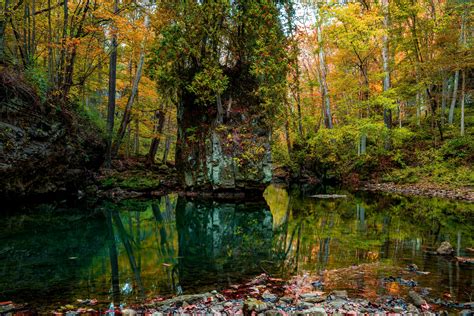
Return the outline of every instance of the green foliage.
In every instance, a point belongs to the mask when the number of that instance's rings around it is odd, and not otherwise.
[[[187,2],[165,1],[161,3],[160,8],[165,16],[169,16],[170,20],[159,30],[160,34],[153,44],[153,52],[148,62],[148,72],[158,83],[159,89],[165,93],[170,90],[176,91],[181,98],[188,96],[197,104],[203,106],[215,106],[217,96],[234,96],[242,98],[247,102],[255,101],[262,106],[262,113],[271,118],[285,97],[287,64],[286,40],[281,28],[279,17],[279,6],[274,1],[267,0],[263,1],[236,1],[232,3],[225,1]]]
[[[34,66],[32,65],[25,69],[25,78],[30,82],[32,86],[36,88],[36,92],[37,92],[41,100],[41,102],[45,102],[48,91],[49,86],[48,83],[47,73],[40,67]]]
[[[224,92],[228,85],[228,77],[224,75],[222,69],[217,66],[206,66],[203,70],[197,73],[194,77],[191,84],[187,86],[188,90],[196,95],[198,103],[206,105],[216,102],[216,96],[220,95]]]

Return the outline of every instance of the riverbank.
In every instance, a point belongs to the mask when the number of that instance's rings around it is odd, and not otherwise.
[[[432,297],[429,289],[419,285],[414,276],[428,275],[428,272],[419,271],[415,264],[403,269],[398,269],[396,277],[385,277],[379,280],[382,291],[374,286],[374,292],[359,293],[355,294],[354,291],[331,289],[338,278],[347,278],[349,286],[354,275],[367,274],[370,278],[374,272],[386,268],[378,262],[345,268],[330,270],[318,275],[305,274],[292,277],[288,280],[273,278],[266,274],[259,275],[245,283],[232,285],[220,291],[215,290],[203,293],[181,295],[173,297],[155,297],[128,303],[115,304],[107,302],[100,302],[95,299],[78,299],[70,304],[55,307],[51,310],[30,308],[26,305],[16,305],[12,302],[0,302],[0,313],[31,315],[39,314],[60,316],[67,315],[126,315],[130,316],[141,315],[228,315],[332,315],[338,314],[349,315],[371,314],[384,315],[421,315],[445,315],[449,314],[470,315],[474,312],[474,302],[455,302],[449,299],[448,294],[441,298]]]
[[[398,184],[391,182],[382,183],[374,182],[368,182],[363,184],[360,190],[388,193],[400,194],[410,196],[423,196],[465,201],[473,203],[474,201],[474,191],[472,188],[466,187],[453,188],[448,186],[443,186],[430,183],[402,184]]]

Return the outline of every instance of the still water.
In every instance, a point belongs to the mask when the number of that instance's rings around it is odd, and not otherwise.
[[[407,290],[404,286],[383,284],[382,279],[391,275],[413,279],[435,299],[449,294],[454,301],[464,302],[473,300],[474,279],[473,265],[460,263],[451,259],[428,253],[444,240],[450,241],[459,256],[473,256],[465,249],[474,247],[474,205],[440,199],[356,193],[337,199],[320,199],[309,196],[317,192],[304,192],[271,186],[265,191],[263,200],[237,202],[202,200],[178,196],[173,194],[153,199],[126,200],[118,203],[104,202],[99,205],[67,208],[49,205],[5,212],[1,215],[0,248],[0,301],[11,300],[18,303],[27,302],[38,308],[73,303],[78,299],[94,298],[105,303],[113,299],[131,303],[146,297],[163,296],[179,293],[192,293],[224,288],[249,279],[264,272],[282,278],[301,273],[321,274],[327,289],[347,289],[351,295],[371,298],[383,294],[404,295]],[[409,275],[403,271],[407,265],[414,263],[423,271],[430,272],[426,275]],[[348,269],[360,264],[364,269]],[[323,272],[340,269],[334,273]]]

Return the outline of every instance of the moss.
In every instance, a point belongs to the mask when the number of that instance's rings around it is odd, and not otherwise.
[[[132,190],[137,191],[143,191],[156,189],[160,186],[161,182],[159,176],[151,172],[143,171],[138,171],[119,173],[115,173],[101,180],[100,184],[103,188],[107,189],[117,187],[124,189]]]

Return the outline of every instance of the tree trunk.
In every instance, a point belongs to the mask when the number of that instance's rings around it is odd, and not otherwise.
[[[136,95],[137,95],[139,83],[141,79],[144,61],[145,59],[145,47],[147,40],[146,33],[141,44],[139,60],[136,73],[133,81],[132,88],[131,92],[126,105],[120,126],[116,137],[115,142],[112,147],[112,156],[116,156],[120,147],[121,143],[126,132],[126,128],[130,121],[131,111]],[[149,25],[149,16],[145,15],[144,27],[146,28],[145,32],[147,32]],[[148,5],[148,1],[145,1],[144,5]]]
[[[382,8],[384,16],[384,26],[385,32],[382,38],[383,44],[382,52],[383,66],[384,75],[383,84],[383,91],[385,92],[390,89],[390,80],[389,57],[389,41],[388,37],[389,21],[389,15],[388,0],[382,0]],[[391,109],[384,108],[383,113],[384,123],[386,128],[390,130],[392,127],[392,113]],[[387,150],[391,149],[391,140],[389,134],[385,142],[385,149]]]
[[[460,129],[460,135],[463,136],[465,135],[465,120],[464,116],[465,104],[465,92],[466,84],[465,86],[466,76],[466,71],[465,68],[462,72],[462,77],[461,96],[461,110]]]
[[[112,156],[116,156],[117,154],[126,131],[127,127],[130,122],[131,118],[131,111],[136,95],[137,95],[139,82],[141,78],[144,61],[145,56],[143,47],[140,55],[139,63],[137,69],[134,79],[131,92],[127,102],[119,129],[116,136],[115,141],[112,147]]]
[[[166,164],[167,162],[169,152],[171,143],[171,136],[169,135],[167,135],[166,138],[164,151],[162,161],[163,164]]]
[[[453,87],[453,91],[451,103],[448,118],[448,124],[453,124],[454,116],[454,111],[456,103],[457,98],[457,94],[459,77],[459,71],[458,69],[455,73]]]
[[[0,64],[4,63],[6,62],[5,35],[6,26],[8,22],[7,17],[7,15],[9,11],[9,4],[10,0],[5,0],[5,2],[3,10],[4,13],[0,15]]]
[[[443,79],[442,92],[441,111],[441,125],[444,126],[445,122],[446,105],[447,105],[449,89],[448,82],[448,77],[445,75]]]
[[[160,143],[162,130],[163,130],[165,118],[165,113],[164,115],[163,108],[164,108],[162,105],[162,109],[156,111],[155,116],[156,122],[154,128],[154,133],[156,134],[160,134],[159,136],[154,136],[151,143],[149,151],[147,155],[147,159],[146,161],[148,165],[153,165],[155,161],[155,157]]]
[[[327,68],[325,60],[325,53],[323,45],[322,36],[322,21],[319,21],[317,26],[319,51],[319,63],[321,82],[323,93],[325,121],[325,126],[330,129],[333,128],[331,112],[329,91],[327,81]]]
[[[111,168],[112,146],[112,141],[114,124],[115,112],[116,83],[117,47],[117,38],[114,28],[112,35],[112,44],[110,57],[109,72],[109,83],[108,100],[107,123],[106,127],[107,135],[107,148],[105,160],[105,168]],[[115,0],[114,5],[114,14],[117,15],[118,13],[118,0]]]
[[[137,158],[138,156],[140,151],[139,144],[139,120],[137,116],[135,119],[135,127],[134,144],[134,154]]]
[[[417,92],[416,97],[416,116],[417,126],[420,126],[421,124],[421,107],[423,102],[423,98],[421,94],[421,92]]]

